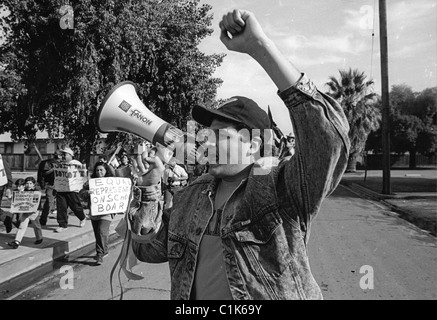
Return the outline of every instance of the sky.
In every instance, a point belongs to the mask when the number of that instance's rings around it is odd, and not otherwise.
[[[245,9],[254,13],[266,33],[276,44],[279,49],[301,72],[305,72],[324,93],[328,90],[326,83],[331,75],[338,78],[340,69],[358,69],[375,81],[374,91],[381,94],[380,48],[378,0],[201,0],[200,4],[209,3],[212,7],[214,33],[202,41],[199,49],[207,54],[218,53],[226,53],[226,58],[213,75],[225,81],[218,90],[217,99],[226,99],[236,95],[246,96],[254,100],[265,110],[270,105],[275,121],[284,132],[289,134],[290,122],[283,101],[278,97],[276,87],[261,67],[247,55],[228,51],[219,39],[219,22],[224,14],[235,9]],[[389,86],[405,84],[418,91],[437,86],[437,0],[387,0],[387,14]]]
[[[201,0],[201,4],[207,3],[212,6],[214,33],[202,41],[199,49],[208,54],[225,52],[226,56],[214,75],[224,81],[218,92],[217,98],[225,99],[235,95],[242,95],[253,99],[264,109],[270,106],[275,121],[285,133],[290,133],[290,124],[285,107],[278,96],[276,87],[261,67],[247,55],[228,51],[219,39],[220,32],[218,24],[224,14],[235,9],[244,9],[254,13],[264,30],[290,62],[312,79],[321,91],[326,92],[329,76],[339,77],[339,70],[352,68],[364,71],[368,78],[375,81],[375,92],[381,94],[380,42],[378,1],[373,0],[230,0]],[[437,86],[437,0],[387,0],[387,15],[389,86],[405,84],[418,91]]]

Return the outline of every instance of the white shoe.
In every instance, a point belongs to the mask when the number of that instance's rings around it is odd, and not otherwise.
[[[86,222],[86,219],[82,219],[84,220],[80,221],[80,227],[84,227]]]
[[[55,232],[60,233],[68,229],[63,227],[57,227],[59,228],[55,229]]]

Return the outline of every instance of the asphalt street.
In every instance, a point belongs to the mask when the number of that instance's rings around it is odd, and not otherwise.
[[[374,300],[378,299],[393,300],[415,299],[433,300],[437,299],[437,243],[435,237],[400,218],[378,202],[364,199],[346,187],[340,186],[323,204],[321,210],[312,226],[308,250],[313,273],[322,290],[325,300]],[[110,272],[120,251],[121,243],[119,238],[111,247],[110,254],[102,266],[95,266],[92,254],[81,256],[65,264],[60,262],[55,271],[41,280],[8,298],[18,300],[106,300],[111,299],[111,289],[109,279]],[[141,263],[133,269],[145,278],[141,280],[129,281],[122,272],[120,278],[124,292],[123,300],[168,300],[170,296],[170,286],[169,271],[167,263],[157,265]],[[120,299],[121,289],[116,271],[113,281],[114,299]],[[70,277],[70,287],[65,285],[67,273]]]

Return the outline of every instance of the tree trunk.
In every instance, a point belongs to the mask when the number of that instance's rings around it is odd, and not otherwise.
[[[353,153],[349,155],[348,163],[347,165],[346,172],[356,172],[357,158],[357,153]]]

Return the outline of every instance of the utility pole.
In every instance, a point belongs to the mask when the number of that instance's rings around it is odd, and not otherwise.
[[[382,93],[382,102],[383,106],[382,119],[382,138],[383,160],[383,187],[382,194],[391,194],[390,173],[390,137],[389,118],[390,114],[389,93],[388,55],[387,20],[386,0],[379,0],[379,11],[380,33],[381,73]]]

